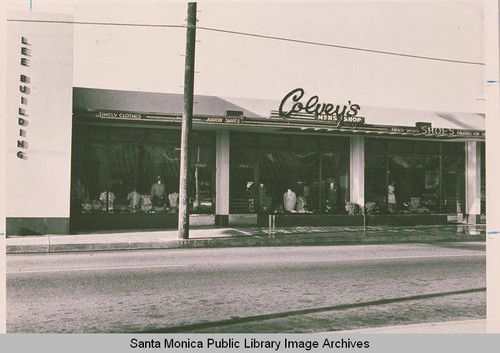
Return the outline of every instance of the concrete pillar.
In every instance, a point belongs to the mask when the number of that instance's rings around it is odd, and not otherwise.
[[[221,226],[227,226],[229,219],[229,198],[230,156],[230,135],[229,130],[217,130],[216,135],[216,207],[215,224]]]
[[[465,211],[467,222],[473,224],[478,223],[481,212],[481,157],[479,143],[475,141],[468,141],[466,144],[466,180]]]
[[[487,232],[486,245],[486,275],[487,289],[486,293],[487,307],[487,333],[500,333],[500,283],[498,279],[500,275],[500,217],[497,216],[500,209],[500,184],[498,180],[498,168],[496,164],[498,160],[498,151],[500,151],[500,75],[500,55],[499,51],[500,25],[500,11],[499,0],[484,2],[485,37],[485,59],[486,63],[484,76],[489,81],[484,86],[485,97],[486,129],[487,133],[486,142],[486,215],[487,221],[486,228]]]
[[[364,180],[365,175],[364,170],[365,157],[364,140],[365,142],[364,136],[352,136],[350,139],[350,198],[351,202],[359,204],[363,208],[365,204],[365,199]]]

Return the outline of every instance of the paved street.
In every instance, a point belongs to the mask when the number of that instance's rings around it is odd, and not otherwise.
[[[485,318],[485,242],[461,243],[405,244],[350,246],[231,248],[211,249],[175,249],[142,251],[7,255],[7,332],[134,332],[143,331],[166,332],[318,332],[440,321],[478,319]]]

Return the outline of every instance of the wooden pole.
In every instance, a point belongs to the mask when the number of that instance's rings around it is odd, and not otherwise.
[[[189,239],[189,182],[189,168],[190,170],[189,160],[190,134],[192,126],[193,104],[194,78],[195,45],[196,37],[196,22],[197,2],[189,2],[188,8],[186,47],[185,74],[184,79],[184,107],[182,123],[181,138],[180,172],[179,193],[179,212],[178,235],[179,239]]]

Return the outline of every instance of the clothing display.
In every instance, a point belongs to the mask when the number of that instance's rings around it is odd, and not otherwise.
[[[395,187],[393,185],[389,185],[388,188],[388,203],[391,204],[395,204],[396,202],[395,196],[394,191],[395,193]]]
[[[88,213],[91,209],[91,205],[89,210],[88,206],[87,208],[89,199],[87,189],[78,177],[71,187],[71,212],[77,212]]]
[[[389,185],[388,186],[388,195],[387,199],[388,203],[388,211],[391,212],[395,212],[396,210],[396,205],[395,190],[395,186],[391,184]]]
[[[296,211],[300,213],[305,213],[306,211],[306,199],[304,196],[301,196],[297,197]]]
[[[93,209],[93,207],[92,203],[88,202],[86,202],[81,204],[81,212],[84,213],[91,213]]]
[[[150,195],[152,204],[155,209],[158,210],[162,209],[165,205],[165,198],[166,188],[165,183],[164,185],[159,177],[157,183],[153,184],[152,186]]]
[[[175,192],[170,194],[169,193],[168,198],[170,207],[178,207],[179,198],[179,194]]]
[[[164,207],[165,205],[165,199],[163,196],[159,196],[153,195],[152,199],[152,203],[153,207],[159,209]]]
[[[330,178],[328,179],[327,180],[327,200],[329,205],[336,205],[338,202],[338,186],[336,181],[335,178]]]
[[[150,196],[153,198],[153,196],[164,196],[165,194],[166,189],[165,184],[159,182],[152,185]]]
[[[295,192],[294,192],[290,189],[288,189],[286,193],[285,191],[283,198],[284,202],[284,206],[285,210],[286,211],[290,212],[295,211],[296,202],[297,200]]]
[[[151,211],[152,207],[151,199],[149,195],[141,195],[141,210],[145,212],[147,212]]]
[[[72,189],[72,200],[78,202],[80,202],[84,200],[88,200],[88,195],[86,189],[86,187],[82,184],[80,180],[79,179],[73,184]]]
[[[129,201],[129,207],[134,210],[140,209],[139,208],[141,199],[141,195],[136,191],[134,190],[127,195],[127,201]]]
[[[96,200],[95,199],[91,201],[91,209],[95,211],[101,211],[103,207],[103,206],[101,202],[102,201]]]
[[[105,191],[101,193],[99,199],[101,201],[102,205],[102,210],[106,211],[106,207],[108,211],[112,211],[113,210],[113,206],[115,199],[115,195],[113,192],[109,192]],[[107,203],[107,208],[106,206]]]

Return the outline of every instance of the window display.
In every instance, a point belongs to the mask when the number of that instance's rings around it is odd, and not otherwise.
[[[465,181],[464,177],[465,163],[464,142],[437,142],[397,140],[366,138],[365,143],[365,196],[366,202],[374,203],[380,212],[399,213],[462,213],[465,196]],[[388,190],[382,194],[383,189]]]
[[[72,188],[72,213],[145,213],[178,212],[178,192],[180,153],[180,130],[127,127],[84,126],[76,124],[74,128],[72,170],[74,181]],[[189,180],[191,184],[190,205],[193,213],[212,213],[214,208],[215,182],[215,133],[194,131],[193,136],[191,174]]]
[[[349,139],[340,137],[324,137],[310,136],[231,133],[230,184],[230,213],[344,213],[344,203],[349,200]]]

